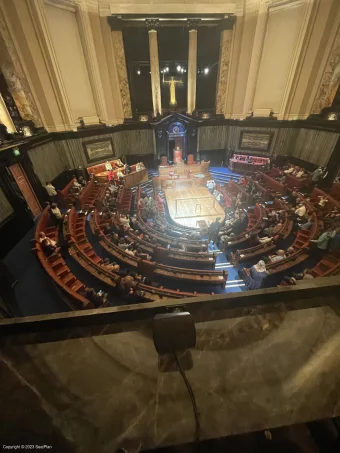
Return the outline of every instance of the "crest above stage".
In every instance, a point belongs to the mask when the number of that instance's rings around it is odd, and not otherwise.
[[[175,160],[174,150],[181,151],[181,158],[185,160],[189,154],[193,154],[195,159],[197,152],[197,129],[198,121],[186,115],[178,113],[174,113],[159,120],[152,125],[155,130],[157,157],[166,156],[169,162]]]

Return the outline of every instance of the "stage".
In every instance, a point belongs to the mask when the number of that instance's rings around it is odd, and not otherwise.
[[[210,193],[208,189],[203,187],[176,189],[164,189],[164,192],[167,202],[169,213],[173,221],[181,225],[194,228],[198,228],[197,221],[204,221],[208,224],[216,220],[216,217],[220,217],[222,222],[224,220],[225,216],[223,208],[219,204],[214,196]]]

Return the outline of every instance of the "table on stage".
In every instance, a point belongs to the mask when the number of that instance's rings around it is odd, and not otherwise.
[[[164,192],[171,218],[177,223],[181,225],[195,228],[199,228],[197,222],[204,221],[208,224],[208,222],[216,221],[216,217],[221,217],[222,222],[226,216],[223,209],[219,204],[214,196],[210,193],[208,189],[204,187],[191,187],[193,188],[177,189],[164,189]]]
[[[199,187],[199,186],[206,187],[206,182],[214,178],[208,173],[201,177],[197,177],[198,174],[189,176],[183,175],[178,175],[171,177],[165,175],[153,178],[153,185],[156,190],[162,190],[167,188],[171,188],[176,189],[182,188]]]
[[[187,164],[178,162],[174,165],[170,166],[158,166],[159,176],[171,176],[171,174],[186,175],[190,170],[192,174],[193,173],[200,173],[204,174],[208,173],[209,169],[210,162],[204,162],[193,164]]]

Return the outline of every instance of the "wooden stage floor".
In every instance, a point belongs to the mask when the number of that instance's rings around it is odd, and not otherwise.
[[[196,228],[198,228],[197,221],[205,220],[208,225],[210,222],[215,221],[216,217],[220,217],[223,221],[225,217],[224,211],[215,198],[206,187],[196,187],[194,188],[172,189],[164,189],[164,193],[166,198],[169,211],[171,218],[177,223],[181,225]]]

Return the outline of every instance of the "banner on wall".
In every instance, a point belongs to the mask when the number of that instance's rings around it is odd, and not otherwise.
[[[269,152],[270,150],[271,143],[273,136],[273,132],[266,132],[246,131],[242,131],[240,135],[239,149],[242,150]]]
[[[83,142],[84,149],[87,159],[88,163],[90,163],[108,158],[112,158],[114,154],[113,142],[111,138],[107,138],[109,139],[94,140]]]

